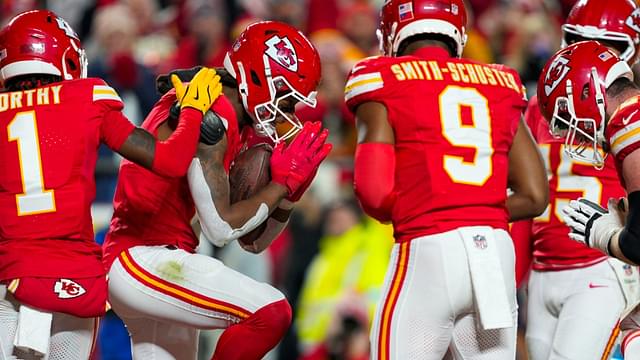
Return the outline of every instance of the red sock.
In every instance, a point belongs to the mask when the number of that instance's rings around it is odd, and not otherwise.
[[[224,331],[217,344],[217,347],[211,360],[259,360],[269,351],[275,347],[284,335],[290,325],[292,318],[292,310],[286,298],[263,307],[246,319],[239,323],[229,327]]]

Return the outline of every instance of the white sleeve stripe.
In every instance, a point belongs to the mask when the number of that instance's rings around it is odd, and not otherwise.
[[[106,100],[111,100],[115,101],[122,102],[121,98],[116,94],[115,93],[113,94],[94,94],[93,97],[93,101]]]
[[[348,101],[352,98],[359,95],[376,90],[382,88],[383,88],[384,84],[383,82],[375,82],[373,83],[369,83],[365,84],[355,87],[346,90],[345,95],[345,100]]]
[[[115,90],[111,87],[107,85],[95,85],[94,84],[93,89],[94,92],[99,91],[111,91],[115,92]]]
[[[382,77],[380,72],[376,72],[374,73],[369,73],[356,76],[349,79],[345,87],[347,89],[351,88],[352,87],[357,86],[357,83],[365,81],[372,80],[383,81]]]
[[[640,128],[640,121],[637,121],[619,130],[611,137],[610,142],[612,144],[616,143],[616,141],[620,138],[624,136],[631,131]]]

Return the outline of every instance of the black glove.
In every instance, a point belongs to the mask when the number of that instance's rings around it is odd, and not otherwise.
[[[171,81],[171,75],[175,74],[179,77],[181,81],[185,82],[189,82],[198,72],[203,66],[197,66],[190,69],[177,69],[172,71],[168,74],[159,75],[156,80],[156,89],[160,95],[163,95],[173,88],[173,85]]]
[[[226,127],[221,117],[217,116],[219,115],[209,109],[203,117],[200,128],[200,142],[206,145],[214,145],[218,143],[224,136],[226,131]]]
[[[209,109],[204,115],[200,127],[200,136],[199,141],[206,145],[216,145],[222,138],[226,131],[226,127],[222,118]],[[170,121],[177,121],[180,114],[180,106],[178,102],[176,102],[170,107],[169,116]]]

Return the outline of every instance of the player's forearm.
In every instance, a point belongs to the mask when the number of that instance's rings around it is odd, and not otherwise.
[[[293,204],[284,199],[275,211],[274,211],[268,219],[266,228],[259,238],[255,240],[251,246],[242,246],[246,250],[255,253],[259,253],[265,250],[282,232],[288,223],[290,214],[293,208]]]
[[[612,238],[609,244],[609,250],[610,256],[614,257],[626,263],[633,265],[639,265],[626,257],[620,247],[619,238],[620,232],[617,232]]]
[[[232,224],[242,224],[251,214],[255,213],[256,209],[263,205],[267,206],[270,214],[277,208],[280,203],[287,195],[287,189],[283,185],[271,182],[255,195],[245,200],[240,201],[231,205],[228,209],[224,210],[223,216]]]
[[[266,220],[286,193],[279,185],[268,185],[262,192],[251,198],[233,205],[229,205],[228,182],[224,168],[215,159],[202,162],[196,158],[192,162],[187,175],[189,185],[203,233],[207,239],[217,246],[222,246],[250,232]]]
[[[122,156],[136,163],[161,175],[169,177],[180,177],[185,175],[196,150],[199,136],[199,129],[202,116],[200,112],[191,108],[187,108],[181,112],[178,126],[167,140],[161,141],[144,129],[140,128],[134,129],[117,151]]]
[[[509,220],[510,222],[532,218],[539,215],[544,211],[544,207],[542,205],[546,206],[541,195],[534,195],[523,193],[514,193],[507,198],[506,203],[507,210],[509,214]]]
[[[510,217],[510,221],[532,218],[539,215],[544,211],[548,204],[549,190],[549,185],[543,160],[537,147],[527,127],[521,119],[511,148],[509,154],[509,167],[508,186],[514,192],[507,198],[506,205]]]
[[[176,129],[166,141],[157,141],[155,145],[155,151],[151,169],[159,174],[170,177],[180,177],[185,175],[192,160],[195,155],[200,134],[200,128],[202,117],[202,112],[192,108],[184,108],[180,113],[179,121]]]
[[[385,222],[391,220],[391,210],[395,200],[393,191],[395,180],[395,159],[394,146],[390,144],[376,143],[364,143],[357,146],[355,158],[354,181],[354,190],[365,212],[376,219]]]
[[[608,246],[609,252],[612,256],[630,264],[636,265],[640,264],[640,191],[634,191],[628,195],[628,207],[629,209],[624,227],[618,231],[612,236]]]

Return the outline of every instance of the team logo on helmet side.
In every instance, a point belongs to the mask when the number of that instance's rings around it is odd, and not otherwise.
[[[57,23],[59,28],[64,31],[66,35],[74,39],[79,40],[79,38],[75,31],[71,28],[71,27],[64,19],[57,17],[55,19]]]
[[[280,38],[277,34],[265,42],[267,46],[266,54],[279,64],[292,72],[297,72],[298,68],[298,58],[295,49],[289,39],[286,37]]]
[[[550,66],[545,77],[544,90],[546,95],[549,96],[555,89],[558,85],[566,76],[571,69],[568,65],[569,59],[562,56],[558,56],[553,62]]]
[[[637,8],[631,13],[627,19],[626,18],[625,24],[635,31],[640,33],[640,8]]]

